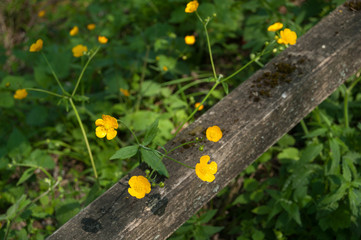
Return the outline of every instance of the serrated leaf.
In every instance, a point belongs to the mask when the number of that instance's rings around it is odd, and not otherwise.
[[[16,185],[17,185],[17,186],[21,184],[32,176],[34,172],[35,168],[30,168],[26,170],[25,170],[21,177],[20,178]]]
[[[294,203],[293,202],[289,203],[285,201],[280,201],[281,205],[287,212],[292,219],[296,221],[296,223],[302,226],[302,224],[300,216],[299,207]]]
[[[110,160],[119,159],[127,159],[135,155],[138,151],[139,146],[137,145],[134,145],[130,146],[124,147],[118,150],[115,154],[111,156]]]
[[[158,125],[159,121],[157,118],[151,125],[148,129],[146,133],[143,141],[143,145],[147,145],[151,143],[152,141],[156,136],[159,130]]]
[[[149,150],[142,148],[140,150],[142,158],[142,160],[146,163],[153,169],[159,173],[167,177],[169,177],[169,174],[164,164],[163,163],[161,158],[159,154],[153,150]]]
[[[307,162],[311,162],[319,155],[323,148],[323,146],[322,144],[319,144],[315,145],[310,145],[306,147],[306,149],[302,151],[302,156],[301,154],[300,162],[304,162],[303,163]]]
[[[311,138],[319,136],[321,136],[325,135],[325,134],[328,130],[325,128],[319,128],[315,130],[304,136],[304,138]]]
[[[347,191],[348,185],[346,184],[342,184],[337,190],[330,194],[326,195],[326,196],[320,203],[321,206],[326,206],[331,204],[339,200],[346,194],[346,189]]]
[[[356,193],[352,190],[354,189],[351,188],[348,193],[348,197],[351,211],[353,215],[358,216],[359,214],[358,206],[360,206],[357,204],[361,201],[357,200],[358,195],[357,197]]]
[[[346,160],[345,160],[343,161],[342,162],[342,174],[345,179],[347,182],[351,182],[352,175],[350,169]]]

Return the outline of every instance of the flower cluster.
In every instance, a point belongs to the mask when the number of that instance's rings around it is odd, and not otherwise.
[[[280,37],[277,36],[276,38],[278,43],[281,44],[288,45],[288,44],[292,45],[296,44],[297,36],[296,32],[293,31],[288,28],[283,29],[285,30],[280,31]],[[283,28],[283,24],[279,22],[277,22],[269,26],[267,30],[271,32],[275,32]]]
[[[70,36],[74,36],[78,34],[79,30],[80,29],[76,26],[74,26],[70,31],[70,33],[69,31]]]

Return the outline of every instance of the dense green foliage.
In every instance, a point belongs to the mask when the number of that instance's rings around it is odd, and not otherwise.
[[[212,86],[212,73],[203,26],[195,16],[183,12],[187,1],[180,0],[126,1],[99,0],[57,1],[54,6],[47,1],[15,0],[0,4],[1,16],[5,17],[0,49],[0,187],[0,238],[17,239],[44,239],[128,172],[139,164],[136,158],[130,159],[139,149],[134,138],[124,125],[119,126],[117,137],[112,141],[96,138],[94,122],[104,114],[115,116],[131,128],[144,145],[162,145],[172,138],[176,130],[194,111],[194,104],[202,100]],[[360,239],[360,223],[361,179],[358,173],[361,162],[360,86],[353,84],[357,78],[352,78],[252,165],[242,173],[210,203],[194,216],[173,235],[172,239],[207,239],[216,234],[225,239],[352,239]],[[206,0],[201,2],[198,11],[203,18],[211,17],[208,30],[217,72],[227,76],[248,62],[251,54],[261,51],[266,41],[272,41],[274,35],[266,31],[269,25],[278,21],[302,35],[343,1],[311,1],[263,0],[258,1]],[[36,88],[63,94],[42,54],[46,56],[67,93],[72,93],[80,74],[90,55],[76,58],[72,55],[72,48],[79,44],[86,45],[92,54],[99,45],[97,39],[99,35],[106,36],[110,41],[102,46],[87,67],[74,99],[77,111],[65,99],[32,90],[24,100],[13,99],[14,91],[21,88]],[[229,81],[228,85],[215,89],[205,103],[206,110],[227,94],[227,88],[234,88],[268,61],[273,55],[265,56]],[[90,144],[99,179],[95,180],[92,165],[77,118],[78,111]],[[40,38],[45,42],[41,53],[29,53],[29,46]],[[196,35],[195,45],[186,45],[183,38],[187,35]],[[74,36],[68,34],[74,26],[79,26],[79,33]],[[155,134],[151,125],[157,118],[159,131]],[[97,26],[93,31],[88,30],[87,25],[93,23]],[[37,16],[40,10],[46,11],[43,17]],[[159,171],[167,172],[160,166],[153,166]],[[130,95],[126,96],[120,89],[128,90]],[[126,152],[115,151],[126,146]]]

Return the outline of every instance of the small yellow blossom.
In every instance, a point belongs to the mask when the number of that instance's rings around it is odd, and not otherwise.
[[[276,41],[280,44],[288,44],[292,45],[296,44],[297,36],[296,32],[290,30],[290,29],[287,28],[282,31],[280,31],[280,38]]]
[[[165,66],[163,66],[163,71],[168,71],[168,68]]]
[[[267,30],[271,32],[275,32],[283,28],[283,24],[279,22],[277,22],[269,26]]]
[[[74,35],[78,34],[79,30],[80,29],[76,26],[75,26],[70,30],[69,34],[72,36],[76,36]]]
[[[130,94],[128,90],[126,89],[120,88],[120,92],[125,96],[127,97],[131,95]]]
[[[157,60],[155,61],[158,61],[160,60],[160,57],[158,56],[157,55],[155,59]]]
[[[88,24],[87,27],[87,29],[91,31],[95,29],[96,25],[94,24]]]
[[[200,158],[200,163],[197,163],[195,169],[195,171],[198,177],[203,181],[211,182],[214,181],[215,177],[214,174],[216,174],[217,170],[217,163],[213,161],[209,164],[208,163],[210,159],[211,158],[207,155],[205,155]]]
[[[29,51],[32,52],[37,52],[41,50],[43,46],[43,41],[42,39],[38,39],[36,42],[31,45]]]
[[[103,138],[106,136],[108,140],[110,140],[116,137],[117,133],[116,129],[118,128],[118,124],[117,120],[113,117],[109,115],[102,115],[102,119],[97,119],[95,122],[96,127],[97,125],[96,132],[96,136],[99,138]]]
[[[218,142],[222,137],[222,133],[221,129],[217,126],[214,126],[207,128],[206,132],[206,136],[209,141]]]
[[[20,89],[16,90],[16,91],[13,97],[15,98],[13,99],[20,99],[18,100],[26,98],[28,94],[26,90],[27,89]]]
[[[38,12],[38,17],[41,18],[45,16],[45,12],[46,11],[42,10]]]
[[[102,44],[106,44],[108,42],[108,38],[107,38],[104,36],[98,36],[98,42]]]
[[[88,50],[86,46],[80,44],[78,45],[72,48],[74,49],[72,49],[73,55],[75,57],[80,57],[84,55],[84,52],[87,52]]]
[[[142,176],[132,176],[128,182],[130,188],[128,188],[128,191],[130,195],[139,199],[144,198],[146,193],[147,194],[150,193],[151,189],[151,185],[148,180],[148,179]]]
[[[202,105],[198,108],[198,107],[200,104],[198,101],[196,104],[195,102],[195,107],[196,109],[197,107],[199,112],[200,111],[203,110],[204,106],[205,105]]]
[[[191,13],[196,11],[199,5],[198,1],[194,0],[196,1],[192,1],[188,3],[185,9],[186,14],[187,13]]]
[[[5,85],[6,88],[10,87],[10,83],[8,81]]]
[[[193,45],[195,42],[195,36],[193,35],[189,35],[185,37],[185,43],[188,45]]]

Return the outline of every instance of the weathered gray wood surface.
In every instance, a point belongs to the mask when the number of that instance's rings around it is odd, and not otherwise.
[[[353,11],[341,6],[333,12],[298,40],[297,44],[287,49],[213,107],[166,145],[167,150],[185,140],[192,140],[196,136],[204,136],[204,131],[208,126],[218,125],[223,131],[223,138],[217,143],[206,141],[203,153],[193,146],[187,149],[180,148],[170,156],[194,167],[202,155],[208,155],[219,165],[215,181],[211,183],[202,182],[196,175],[194,171],[165,160],[171,176],[165,183],[165,189],[155,188],[144,198],[139,200],[130,196],[127,191],[129,177],[135,175],[145,175],[139,170],[135,170],[125,177],[50,236],[48,240],[59,239],[165,239],[212,198],[235,177],[328,96],[351,75],[361,68],[361,11]],[[279,77],[278,82],[268,82],[264,79]],[[295,69],[287,68],[286,63],[295,65]],[[274,88],[269,86],[275,84]]]

